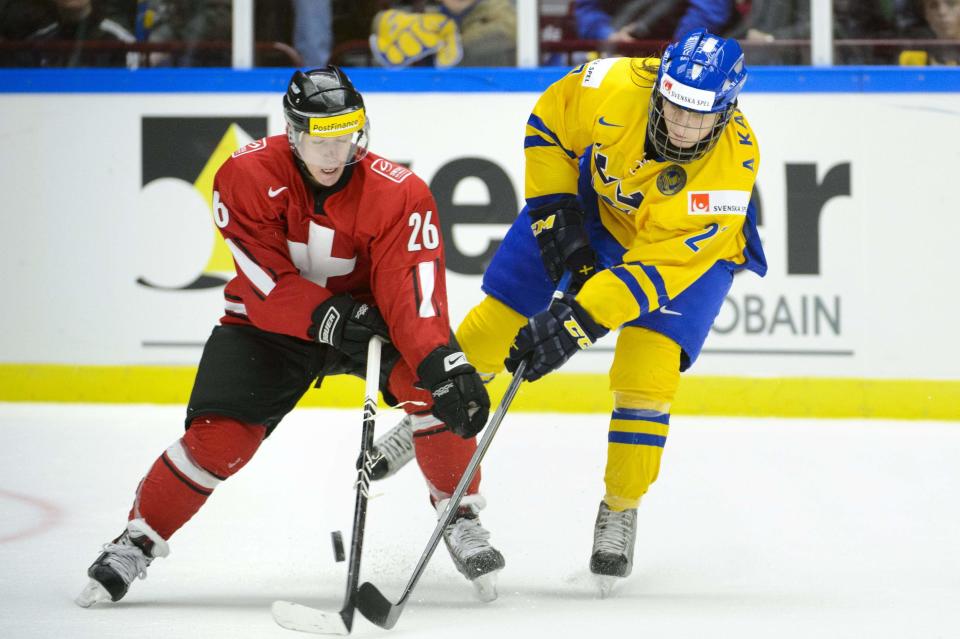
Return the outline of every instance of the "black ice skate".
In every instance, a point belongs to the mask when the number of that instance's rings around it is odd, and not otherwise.
[[[492,601],[497,598],[496,581],[497,572],[505,567],[505,561],[501,553],[489,544],[490,534],[481,524],[477,513],[487,504],[481,495],[468,495],[461,501],[461,506],[451,522],[444,530],[443,537],[455,566],[473,585],[478,596],[483,601]],[[447,500],[442,500],[436,504],[438,514],[442,514],[447,504]]]
[[[372,453],[372,458],[377,460],[372,467],[370,476],[372,480],[378,480],[386,478],[394,474],[414,457],[413,430],[413,419],[411,415],[405,415],[401,421],[374,442]]]
[[[590,569],[598,578],[602,598],[607,596],[618,578],[624,578],[630,575],[632,569],[637,523],[637,509],[629,509],[618,512],[610,510],[605,502],[601,501],[595,525],[593,549],[590,561]]]
[[[146,569],[155,557],[166,557],[169,553],[168,545],[142,518],[129,521],[124,532],[112,542],[104,545],[102,553],[90,567],[87,573],[91,580],[74,601],[80,606],[86,608],[104,601],[118,601],[123,598],[133,580],[138,577],[142,579],[146,578]]]

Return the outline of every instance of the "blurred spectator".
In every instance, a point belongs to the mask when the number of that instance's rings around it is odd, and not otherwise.
[[[889,19],[878,0],[871,0],[867,3],[860,0],[833,0],[834,38],[843,40],[874,39],[890,38],[893,34]],[[837,46],[835,60],[835,64],[888,64],[893,62],[888,49],[885,50],[872,45]]]
[[[894,4],[894,22],[899,36],[905,38],[934,38],[944,40],[960,40],[960,0],[897,0]],[[960,64],[960,48],[953,46],[940,46],[932,45],[924,49],[918,50],[911,48],[900,53],[899,60],[901,64],[912,65],[949,65],[954,66]]]
[[[132,43],[136,40],[129,31],[113,20],[104,17],[100,8],[93,0],[52,0],[56,11],[55,19],[27,36],[29,41],[58,46],[39,46],[21,54],[18,60],[19,66],[66,67],[123,67],[136,68],[139,55],[125,51],[123,47],[114,48],[87,46],[93,43],[113,44]]]
[[[758,65],[781,64],[792,65],[809,63],[809,46],[782,47],[774,46],[750,47],[752,43],[770,44],[778,40],[810,39],[810,0],[753,0],[745,21],[731,31],[727,36],[737,38],[744,47],[747,65]]]
[[[441,11],[456,21],[460,33],[463,50],[463,58],[459,66],[514,66],[516,62],[516,9],[513,3],[508,0],[441,0]]]
[[[157,43],[168,42],[185,44],[185,50],[166,54],[150,54],[151,66],[230,66],[232,53],[229,47],[212,48],[202,46],[209,42],[230,42],[232,34],[232,0],[151,0],[151,7],[154,14],[154,22],[148,36],[148,41]]]
[[[0,40],[22,40],[42,27],[55,21],[58,17],[57,12],[53,4],[44,0],[0,0]]]
[[[960,0],[924,0],[924,15],[929,25],[939,39],[960,39]]]
[[[712,32],[720,32],[728,23],[733,13],[734,0],[634,0],[627,2],[612,0],[574,0],[573,7],[579,37],[583,39],[604,40],[611,42],[632,42],[638,40],[673,40],[695,28],[705,28]]]
[[[329,61],[333,44],[333,27],[332,4],[331,0],[294,0],[294,32],[293,41],[294,47],[303,58],[303,65],[310,67],[321,67],[326,65]]]
[[[380,12],[373,19],[370,47],[377,62],[384,66],[398,68],[416,64],[420,65],[429,64],[440,67],[459,66],[514,66],[516,59],[516,8],[510,0],[442,0],[439,6],[429,8],[424,12],[415,12],[392,9]]]

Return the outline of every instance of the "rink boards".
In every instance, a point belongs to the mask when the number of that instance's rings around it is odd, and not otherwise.
[[[960,419],[960,342],[954,334],[959,304],[950,256],[960,229],[953,187],[960,154],[960,74],[952,70],[847,69],[754,69],[740,104],[757,134],[762,153],[758,181],[762,236],[769,263],[768,277],[738,276],[700,360],[682,384],[676,412],[707,414],[852,416]],[[201,346],[223,309],[222,286],[233,265],[210,219],[209,194],[215,168],[241,143],[284,130],[279,100],[289,71],[159,71],[0,72],[0,139],[4,139],[2,253],[8,303],[0,319],[0,400],[184,402]],[[386,72],[360,69],[351,74],[367,99],[373,151],[414,169],[436,193],[447,249],[449,299],[454,323],[480,298],[480,274],[522,203],[523,123],[539,92],[563,73],[563,69]],[[614,339],[609,338],[593,351],[579,355],[560,373],[524,389],[516,407],[534,410],[609,410],[606,378]],[[361,390],[348,380],[331,380],[304,399],[306,404],[353,405]]]

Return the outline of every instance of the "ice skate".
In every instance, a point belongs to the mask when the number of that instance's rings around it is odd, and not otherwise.
[[[464,498],[458,511],[451,522],[445,529],[443,535],[444,540],[456,567],[473,585],[478,597],[483,601],[488,602],[497,598],[496,578],[498,573],[505,565],[505,561],[501,553],[489,544],[490,533],[480,523],[478,513],[487,503],[481,495],[469,495]],[[442,500],[436,504],[438,514],[442,514],[449,500]]]
[[[142,519],[134,519],[128,523],[124,532],[111,543],[104,544],[102,553],[87,571],[90,581],[75,600],[78,605],[85,608],[104,601],[119,601],[127,593],[129,586],[135,578],[145,579],[147,568],[155,557],[166,557],[170,553],[167,543]]]
[[[411,415],[405,415],[401,421],[374,442],[372,456],[376,461],[372,467],[370,477],[374,481],[386,478],[393,474],[414,458],[413,429],[413,419]]]
[[[590,571],[597,576],[601,597],[608,596],[617,582],[631,574],[636,535],[637,509],[629,509],[618,512],[610,510],[605,502],[601,501],[595,525],[593,549],[590,561]]]

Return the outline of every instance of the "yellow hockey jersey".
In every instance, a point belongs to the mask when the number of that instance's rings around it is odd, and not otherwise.
[[[661,306],[687,288],[720,260],[764,274],[765,263],[756,233],[751,196],[759,165],[759,146],[743,113],[736,111],[713,149],[700,159],[682,165],[648,157],[645,145],[650,98],[660,60],[653,58],[609,58],[579,66],[549,87],[540,97],[527,123],[525,145],[526,174],[525,197],[532,207],[564,194],[577,195],[581,156],[589,152],[590,181],[597,196],[601,223],[625,250],[622,268],[603,270],[588,280],[576,298],[599,323],[613,329]],[[637,280],[625,283],[625,272]]]

